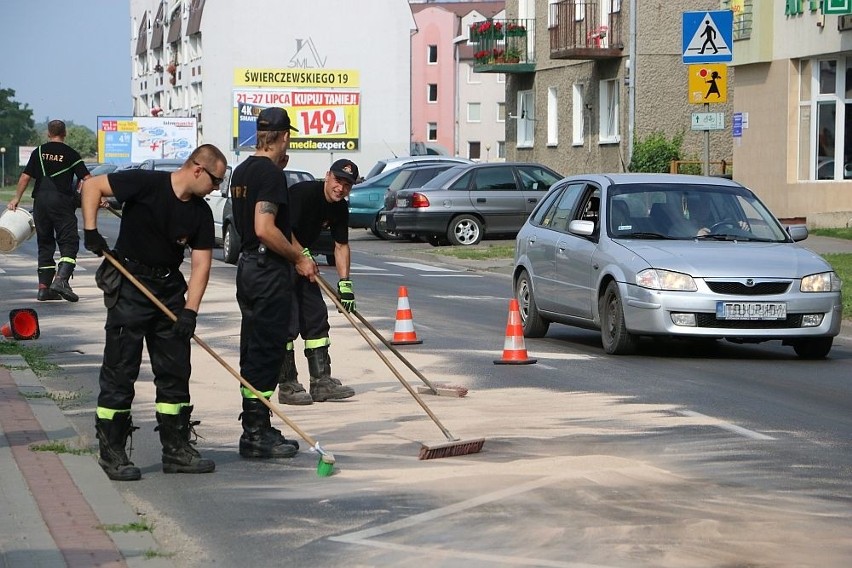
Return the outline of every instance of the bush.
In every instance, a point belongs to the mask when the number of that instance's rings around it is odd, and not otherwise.
[[[631,161],[628,168],[630,172],[657,173],[669,173],[671,161],[681,159],[681,148],[683,140],[683,134],[677,135],[670,140],[661,132],[656,132],[651,134],[644,139],[636,138],[634,143]]]

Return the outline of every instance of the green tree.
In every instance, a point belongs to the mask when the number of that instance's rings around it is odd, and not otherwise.
[[[33,127],[32,110],[28,106],[14,101],[15,90],[7,88],[0,88],[0,146],[5,147],[6,151],[4,160],[6,176],[4,182],[18,177],[21,169],[17,159],[19,146],[28,145],[28,141],[33,133]]]
[[[676,135],[670,141],[663,132],[655,132],[642,139],[637,136],[634,143],[632,157],[628,169],[632,172],[657,173],[669,173],[671,161],[681,159],[681,150],[683,139],[683,134]]]

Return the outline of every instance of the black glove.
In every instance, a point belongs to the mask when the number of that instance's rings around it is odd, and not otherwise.
[[[84,229],[84,247],[98,256],[103,256],[103,252],[111,252],[106,241],[97,229]]]
[[[348,279],[341,279],[338,283],[338,292],[341,303],[348,313],[355,311],[355,299],[352,281]]]
[[[172,327],[173,333],[181,339],[189,339],[194,335],[196,327],[197,312],[188,308],[184,308],[178,313],[177,318]]]

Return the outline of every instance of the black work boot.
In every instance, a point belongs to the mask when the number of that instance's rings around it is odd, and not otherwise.
[[[298,449],[298,442],[286,439],[279,430],[271,426],[270,417],[271,411],[258,399],[243,398],[243,411],[240,416],[243,428],[243,432],[239,441],[239,452],[241,457],[248,458],[289,458],[294,456]]]
[[[305,354],[307,358],[310,376],[310,395],[315,402],[323,402],[329,400],[341,400],[354,396],[355,392],[352,388],[342,385],[340,381],[331,377],[331,365],[328,345],[314,349],[305,349]]]
[[[280,404],[299,405],[310,405],[313,401],[312,397],[298,381],[298,374],[295,359],[295,352],[292,350],[285,350],[285,354],[279,378],[279,385],[278,400]]]
[[[199,452],[194,448],[196,435],[194,428],[201,421],[189,421],[193,406],[183,406],[178,415],[172,415],[156,413],[158,425],[154,430],[159,432],[162,446],[162,461],[164,473],[208,473],[215,471],[215,464],[213,460],[202,458]]]
[[[60,300],[63,298],[57,293],[49,288],[55,276],[56,270],[55,268],[38,268],[38,282],[39,280],[37,299],[39,301]]]
[[[76,302],[80,299],[77,294],[73,292],[69,281],[72,276],[75,266],[75,264],[65,261],[63,261],[58,264],[56,275],[49,287],[50,290],[58,294],[64,299],[70,302]]]
[[[142,472],[129,459],[125,449],[128,437],[132,438],[132,432],[138,428],[133,426],[130,412],[117,412],[112,419],[96,418],[96,433],[99,444],[99,457],[98,462],[110,479],[121,481],[139,480]]]

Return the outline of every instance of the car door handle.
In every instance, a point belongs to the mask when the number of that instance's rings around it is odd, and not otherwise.
[[[476,199],[477,204],[478,203],[486,203],[487,201],[487,199],[485,198],[480,198],[482,197]]]
[[[528,243],[531,245],[535,243],[536,241],[536,237],[535,235],[528,237]]]
[[[528,201],[530,203],[535,203],[539,200],[536,198],[528,198],[527,202]]]

